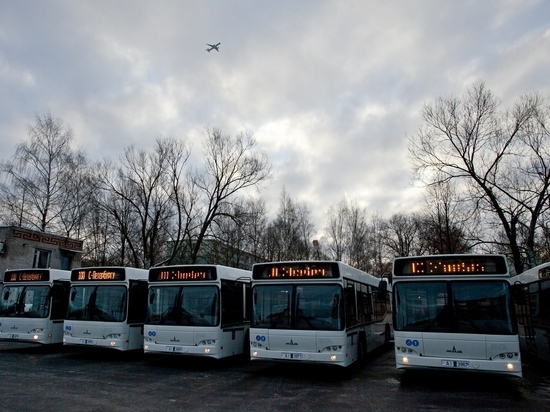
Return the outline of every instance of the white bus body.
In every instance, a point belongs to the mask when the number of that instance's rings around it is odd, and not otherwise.
[[[252,285],[253,307],[250,334],[250,355],[252,361],[263,360],[330,364],[346,367],[357,361],[364,360],[367,353],[390,341],[390,322],[385,320],[390,308],[385,286],[379,294],[379,287],[387,284],[380,279],[340,262],[332,261],[292,261],[255,264],[252,270]]]
[[[501,255],[436,255],[428,256],[394,258],[392,282],[393,321],[396,363],[396,368],[426,368],[477,371],[522,376],[521,358],[515,313],[510,293],[510,280],[506,258]]]
[[[512,278],[513,286],[519,293],[514,293],[516,304],[519,328],[520,344],[523,350],[547,362],[550,362],[550,262],[536,266],[526,271],[516,277]]]
[[[213,358],[218,359],[235,355],[248,354],[249,342],[249,297],[251,272],[244,270],[218,265],[181,265],[175,266],[156,267],[149,270],[149,300],[146,323],[144,330],[145,340],[144,353],[173,354]]]
[[[63,321],[66,314],[69,297],[70,281],[70,271],[50,269],[35,269],[9,270],[5,272],[0,295],[0,340],[27,342],[33,342],[43,344],[53,344],[62,342],[63,334]]]
[[[65,345],[77,345],[110,348],[122,351],[143,349],[143,328],[147,306],[147,270],[127,267],[88,267],[84,268],[73,269],[71,273],[71,288],[68,311],[64,324],[64,337],[63,341]]]

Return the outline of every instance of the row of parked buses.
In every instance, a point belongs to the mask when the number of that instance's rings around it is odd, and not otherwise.
[[[241,354],[257,359],[323,362],[344,366],[365,358],[366,354],[390,340],[390,321],[383,320],[390,311],[386,282],[339,262],[327,261],[259,263],[249,271],[217,265],[191,265],[156,267],[147,270],[125,267],[90,267],[64,271],[49,269],[9,270],[5,272],[0,302],[0,339],[5,340],[112,348],[123,351],[143,348],[144,353],[168,353],[219,358]]]
[[[536,268],[511,280],[505,256],[492,254],[469,254],[394,258],[391,283],[336,261],[302,261],[259,263],[248,271],[217,265],[190,265],[155,267],[148,270],[123,267],[78,268],[68,272],[50,269],[7,270],[4,276],[0,302],[0,339],[5,340],[103,347],[121,350],[142,349],[146,353],[165,353],[219,358],[241,354],[256,360],[327,363],[345,367],[363,360],[369,352],[388,342],[393,333],[397,368],[457,369],[522,376],[520,347],[550,361],[549,344],[550,285],[550,263]]]

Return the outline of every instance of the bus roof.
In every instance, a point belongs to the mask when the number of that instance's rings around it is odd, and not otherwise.
[[[418,256],[398,257],[394,258],[393,267],[393,276],[398,277],[422,277],[445,276],[504,276],[509,277],[508,265],[505,256],[500,254],[444,254],[442,255],[432,255]]]
[[[305,260],[301,261],[290,261],[266,262],[254,264],[252,270],[252,279],[257,280],[276,281],[280,280],[284,281],[293,280],[331,280],[346,278],[377,286],[381,279],[344,263],[339,261],[321,260]],[[273,269],[268,273],[267,271]]]
[[[65,279],[69,281],[71,273],[69,270],[54,269],[48,268],[25,268],[23,269],[6,270],[2,279],[6,282],[10,282],[10,278],[15,279],[11,281],[25,282],[24,281],[30,282],[35,281],[49,281]],[[24,275],[32,275],[34,274],[39,275],[34,277],[24,276],[13,276],[16,275]]]
[[[184,264],[182,265],[174,265],[154,267],[150,268],[148,278],[150,282],[191,281],[214,280],[222,279],[231,280],[250,280],[252,272],[248,270],[221,265],[213,264]]]
[[[550,262],[547,262],[540,265],[534,267],[523,272],[511,279],[516,282],[520,282],[525,284],[544,279],[550,278]]]
[[[114,280],[112,281],[121,280],[147,280],[149,271],[145,269],[121,266],[98,266],[96,267],[84,267],[76,268],[71,271],[71,281],[96,281],[100,280],[103,281]]]

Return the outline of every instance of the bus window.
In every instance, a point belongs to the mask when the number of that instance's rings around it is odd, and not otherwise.
[[[45,318],[49,316],[50,302],[50,286],[27,286],[23,294],[24,306],[24,317],[41,318]]]
[[[514,334],[515,329],[510,311],[511,306],[507,287],[505,283],[501,282],[456,282],[452,284],[453,300],[455,308],[457,325],[457,333]]]
[[[450,309],[448,305],[447,292],[447,287],[445,282],[408,282],[396,284],[395,297],[396,311],[397,315],[394,327],[396,330],[411,331],[445,331],[450,329]]]

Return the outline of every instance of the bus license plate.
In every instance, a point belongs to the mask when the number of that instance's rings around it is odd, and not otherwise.
[[[282,353],[282,358],[287,359],[303,359],[303,354],[301,353]]]
[[[93,344],[93,340],[91,339],[80,339],[80,344]]]
[[[179,347],[171,346],[166,346],[166,351],[171,352],[182,352],[183,350],[183,348],[178,346]]]
[[[447,360],[443,360],[442,359],[441,364],[443,367],[462,368],[469,368],[469,362],[465,361],[457,361]]]
[[[9,334],[7,335],[8,339],[18,339],[19,337],[19,335],[17,334]]]

